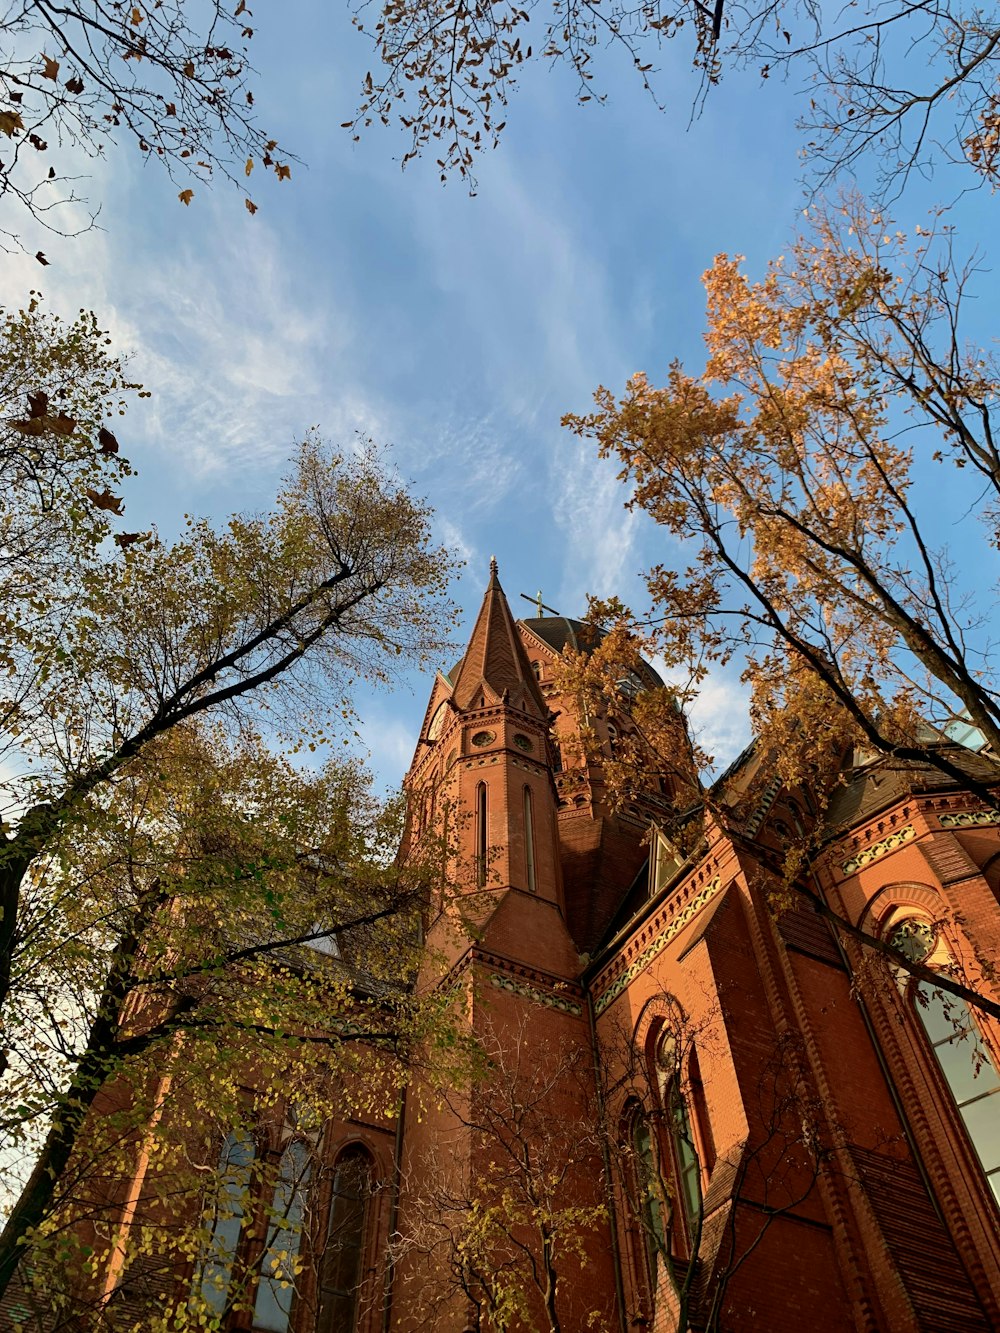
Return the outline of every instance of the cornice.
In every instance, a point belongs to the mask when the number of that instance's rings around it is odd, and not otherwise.
[[[637,928],[632,936],[617,952],[616,957],[595,978],[590,987],[598,1016],[614,1000],[719,893],[722,883],[717,860],[711,857],[702,862],[698,868],[667,896],[664,902]]]

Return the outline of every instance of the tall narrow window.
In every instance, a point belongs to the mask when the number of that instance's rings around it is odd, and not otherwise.
[[[254,1328],[274,1333],[287,1333],[291,1311],[297,1271],[297,1262],[305,1216],[310,1164],[308,1147],[302,1140],[293,1140],[282,1155],[272,1206],[254,1311]]]
[[[659,1176],[657,1160],[649,1125],[644,1115],[637,1108],[631,1124],[631,1145],[634,1167],[637,1210],[642,1230],[644,1251],[650,1280],[655,1289],[658,1258],[666,1249],[666,1226],[658,1184]]]
[[[523,790],[523,815],[526,863],[527,885],[530,892],[534,893],[536,889],[535,862],[532,795],[529,787],[525,786]]]
[[[657,1075],[661,1106],[668,1135],[677,1195],[679,1200],[684,1239],[689,1243],[696,1231],[701,1205],[700,1167],[680,1078],[680,1058],[676,1038],[671,1031],[662,1036],[656,1051]]]
[[[219,1159],[216,1186],[204,1216],[209,1235],[196,1274],[193,1295],[209,1309],[221,1315],[227,1307],[240,1237],[249,1201],[249,1190],[255,1153],[254,1141],[244,1133],[233,1131],[225,1137]]]
[[[997,1202],[1000,1203],[1000,1076],[968,1007],[960,998],[947,995],[928,982],[918,982],[914,1005]]]
[[[477,787],[476,795],[475,830],[476,851],[475,855],[476,867],[476,879],[478,887],[482,887],[486,884],[487,872],[488,844],[488,816],[487,787],[485,783],[480,783]]]
[[[664,1104],[675,1160],[675,1165],[686,1234],[689,1240],[695,1232],[701,1203],[700,1169],[692,1135],[686,1104],[681,1090],[679,1077],[674,1076],[665,1093]]]
[[[688,1060],[688,1084],[702,1167],[707,1175],[713,1170],[716,1159],[716,1151],[697,1051],[693,1045]]]
[[[337,1162],[334,1175],[327,1240],[320,1271],[320,1314],[317,1333],[355,1333],[357,1318],[358,1292],[363,1276],[363,1258],[368,1207],[372,1186],[374,1162],[369,1152],[361,1145],[353,1145],[345,1150]]]

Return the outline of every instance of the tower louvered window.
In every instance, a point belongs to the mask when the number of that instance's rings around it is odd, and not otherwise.
[[[530,892],[534,893],[536,888],[535,857],[532,792],[526,785],[523,789],[523,813],[525,848],[527,885]]]
[[[476,876],[477,886],[482,887],[486,884],[488,855],[488,796],[486,783],[479,783],[476,790],[475,833],[476,848],[475,855]]]

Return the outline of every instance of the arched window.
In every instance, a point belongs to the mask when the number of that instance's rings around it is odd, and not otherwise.
[[[666,1228],[660,1190],[658,1186],[659,1169],[649,1125],[645,1117],[637,1112],[633,1117],[631,1143],[635,1166],[638,1199],[646,1258],[651,1280],[655,1285],[658,1257],[666,1248]]]
[[[540,662],[536,660],[531,662],[530,665],[531,669],[536,681],[541,681],[542,675],[542,670]]]
[[[716,1153],[713,1134],[697,1051],[693,1044],[688,1059],[688,1085],[693,1115],[698,1150],[704,1172],[708,1175],[712,1172],[716,1159]]]
[[[663,1121],[667,1133],[684,1240],[689,1245],[697,1229],[701,1206],[700,1167],[686,1102],[681,1085],[680,1056],[676,1036],[668,1029],[660,1038],[656,1050],[657,1081]]]
[[[534,894],[536,890],[532,792],[526,785],[523,789],[523,813],[525,848],[527,884],[528,890]]]
[[[925,981],[918,981],[909,990],[911,1001],[952,1096],[995,1198],[1000,1204],[1000,1073],[966,1002]],[[895,925],[888,938],[890,943],[914,962],[924,962],[935,950],[936,936],[931,922],[910,916]]]
[[[309,1147],[304,1141],[296,1139],[289,1144],[282,1156],[269,1219],[268,1231],[254,1310],[254,1328],[274,1333],[286,1333],[289,1325],[297,1267],[297,1259],[304,1225],[310,1167]]]
[[[914,988],[914,1005],[995,1198],[1000,1204],[1000,1079],[995,1062],[985,1045],[970,1009],[962,999],[949,995],[927,982],[920,981]]]
[[[610,755],[614,757],[616,753],[618,742],[618,729],[614,723],[608,722],[607,727]]]
[[[355,1333],[357,1319],[358,1291],[362,1281],[365,1239],[375,1163],[368,1150],[357,1143],[347,1148],[338,1159],[334,1173],[327,1238],[320,1269],[320,1314],[317,1327],[318,1333]]]
[[[487,875],[488,845],[488,804],[486,783],[480,782],[476,790],[475,833],[476,853],[475,851],[476,879],[477,885],[481,887],[485,886]]]
[[[225,1137],[220,1154],[215,1188],[207,1204],[205,1215],[208,1237],[195,1277],[193,1296],[211,1311],[221,1314],[227,1307],[240,1238],[249,1203],[249,1191],[256,1148],[251,1137],[240,1131],[232,1131]]]

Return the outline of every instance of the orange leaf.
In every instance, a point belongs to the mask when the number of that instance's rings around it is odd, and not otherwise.
[[[246,198],[244,202],[247,210],[251,215],[255,214],[257,210],[257,206],[250,198]]]
[[[188,188],[179,192],[178,198],[185,206],[189,205],[194,193],[192,188]]]
[[[245,169],[245,174],[248,178],[250,176],[253,169],[254,163],[253,158],[249,157],[246,162]]]

